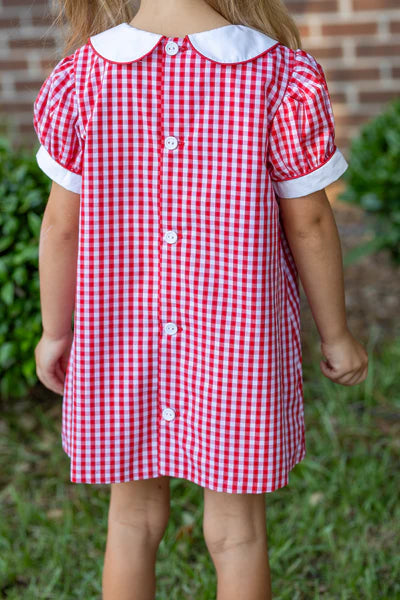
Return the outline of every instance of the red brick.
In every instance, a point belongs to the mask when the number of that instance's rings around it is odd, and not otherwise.
[[[361,91],[359,94],[360,102],[371,103],[385,103],[390,101],[393,99],[400,97],[400,86],[398,91],[388,90]]]
[[[374,45],[361,45],[356,48],[356,55],[359,57],[378,57],[395,56],[397,57],[400,53],[400,44],[395,44],[387,45],[389,44],[379,45]]]
[[[40,67],[43,73],[43,76],[46,76],[46,74],[50,74],[53,69],[61,58],[53,57],[55,58],[44,58],[40,60]]]
[[[48,5],[48,0],[34,0],[34,2],[29,2],[26,0],[2,0],[2,4],[4,8],[8,6],[13,7],[17,5],[18,6],[31,7],[33,3],[35,6],[40,5]]]
[[[2,59],[4,60],[0,60],[0,71],[13,71],[26,69],[28,68],[27,61],[23,59],[11,60],[13,59]]]
[[[26,81],[28,80],[20,81],[15,81],[14,85],[17,92],[24,92],[39,91],[40,88],[43,82],[43,78],[38,80],[34,80]]]
[[[368,120],[368,116],[357,114],[340,114],[335,116],[335,126],[338,128],[350,127],[354,126],[358,127],[363,124]]]
[[[14,102],[0,101],[0,113],[10,113],[33,112],[33,99],[31,103],[27,102],[23,102],[17,103],[15,100]]]
[[[400,33],[400,21],[394,21],[390,23],[390,31],[393,33]]]
[[[56,45],[54,38],[46,37],[42,38],[38,37],[36,38],[9,39],[9,47],[12,49],[16,49],[37,48],[39,49],[45,47],[55,47]]]
[[[392,75],[394,79],[400,79],[400,67],[393,67],[392,71]]]
[[[349,146],[350,136],[345,134],[346,135],[340,135],[336,132],[335,141],[336,145],[340,148],[341,151],[346,150]]]
[[[298,27],[301,38],[309,37],[310,35],[310,28],[308,25],[304,24],[298,24],[297,27]]]
[[[35,25],[39,26],[46,25],[44,26],[52,25],[54,21],[54,17],[50,14],[46,13],[44,13],[40,15],[32,15],[31,19],[32,21],[32,25],[37,26]]]
[[[11,17],[9,18],[5,17],[1,17],[0,20],[0,28],[4,28],[19,27],[20,23],[19,18],[17,17]]]
[[[344,92],[333,92],[331,89],[330,92],[330,97],[333,104],[338,103],[346,103],[346,96]]]
[[[349,22],[345,23],[341,23],[331,24],[322,25],[322,34],[325,35],[351,36],[356,35],[373,34],[377,32],[377,23],[370,22],[362,23],[352,23]]]
[[[390,9],[394,9],[399,8],[398,0],[353,0],[353,6],[354,10],[373,10]]]
[[[287,0],[286,3],[288,8],[291,13],[304,14],[317,13],[336,12],[338,9],[337,0]]]
[[[337,69],[326,68],[324,70],[326,76],[328,80],[337,81],[352,81],[375,80],[380,80],[380,72],[378,68],[353,68],[347,69],[343,68]]]
[[[307,51],[312,55],[318,60],[333,58],[341,58],[343,55],[343,49],[338,46],[333,47],[314,47],[309,49],[307,48],[303,48]]]

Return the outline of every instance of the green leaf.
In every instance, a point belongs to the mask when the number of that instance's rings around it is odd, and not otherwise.
[[[7,275],[8,272],[6,264],[6,257],[0,257],[0,282],[2,278],[2,277],[6,275]]]
[[[20,223],[17,217],[12,215],[8,215],[6,220],[3,226],[3,233],[4,235],[13,236],[18,232],[18,229],[20,225]]]
[[[30,381],[32,381],[31,377],[32,378],[36,379],[36,363],[33,357],[31,360],[27,360],[23,363],[22,368],[22,372],[26,378]]]
[[[374,252],[383,248],[387,248],[395,264],[398,264],[400,252],[400,212],[399,208],[400,190],[400,98],[388,104],[382,113],[365,124],[358,135],[352,142],[350,147],[349,166],[343,177],[347,188],[339,196],[339,200],[359,205],[369,214],[376,219],[372,225],[379,240],[375,243],[369,242],[348,254],[347,260],[352,262],[366,253]]]
[[[12,244],[13,244],[14,240],[13,236],[5,236],[0,239],[0,252],[2,252],[9,248]]]
[[[10,342],[5,342],[0,348],[0,368],[7,369],[16,359],[15,349],[15,345]]]
[[[32,245],[30,246],[26,246],[22,248],[19,253],[15,257],[15,265],[19,265],[23,264],[27,262],[37,262],[38,256],[38,249],[37,245]]]
[[[12,275],[13,275],[13,279],[17,285],[22,286],[24,286],[28,280],[28,274],[27,269],[22,266],[20,266],[15,268]]]
[[[14,299],[14,285],[12,281],[7,281],[2,287],[0,293],[1,298],[6,305],[11,305]]]

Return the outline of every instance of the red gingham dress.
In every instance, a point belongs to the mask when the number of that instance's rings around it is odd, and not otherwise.
[[[81,196],[73,342],[64,385],[61,444],[71,460],[71,482],[102,484],[167,476],[179,477],[214,490],[233,493],[267,493],[288,484],[288,473],[305,455],[298,273],[281,224],[277,197],[299,198],[325,187],[342,175],[348,164],[335,144],[333,115],[324,74],[314,58],[302,50],[291,50],[252,27],[234,24],[180,37],[170,37],[121,24],[93,36],[72,54],[60,60],[42,86],[34,104],[34,126],[40,142],[36,161],[52,180]]]

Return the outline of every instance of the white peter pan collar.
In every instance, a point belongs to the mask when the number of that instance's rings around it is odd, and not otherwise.
[[[239,24],[232,24],[196,33],[188,34],[185,37],[196,51],[206,58],[215,62],[231,64],[247,61],[256,57],[275,46],[278,42],[255,28]],[[89,41],[91,46],[99,55],[113,62],[132,62],[142,58],[152,51],[162,38],[167,39],[173,38],[164,35],[136,28],[125,22],[90,37]]]

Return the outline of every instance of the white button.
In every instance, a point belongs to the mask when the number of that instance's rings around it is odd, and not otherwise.
[[[178,144],[178,141],[176,137],[172,136],[169,136],[165,138],[165,146],[167,149],[171,149],[171,150],[176,148]]]
[[[166,53],[170,55],[176,55],[179,49],[178,44],[172,41],[169,41],[166,45],[165,47]]]
[[[165,325],[164,329],[166,333],[171,335],[177,333],[178,329],[177,325],[176,324],[172,322],[169,322]]]
[[[172,421],[175,417],[175,413],[174,409],[170,408],[164,408],[162,414],[163,418],[167,421]]]
[[[166,242],[171,244],[176,242],[178,238],[178,236],[176,232],[172,230],[168,231],[167,231],[164,236],[164,239]]]

